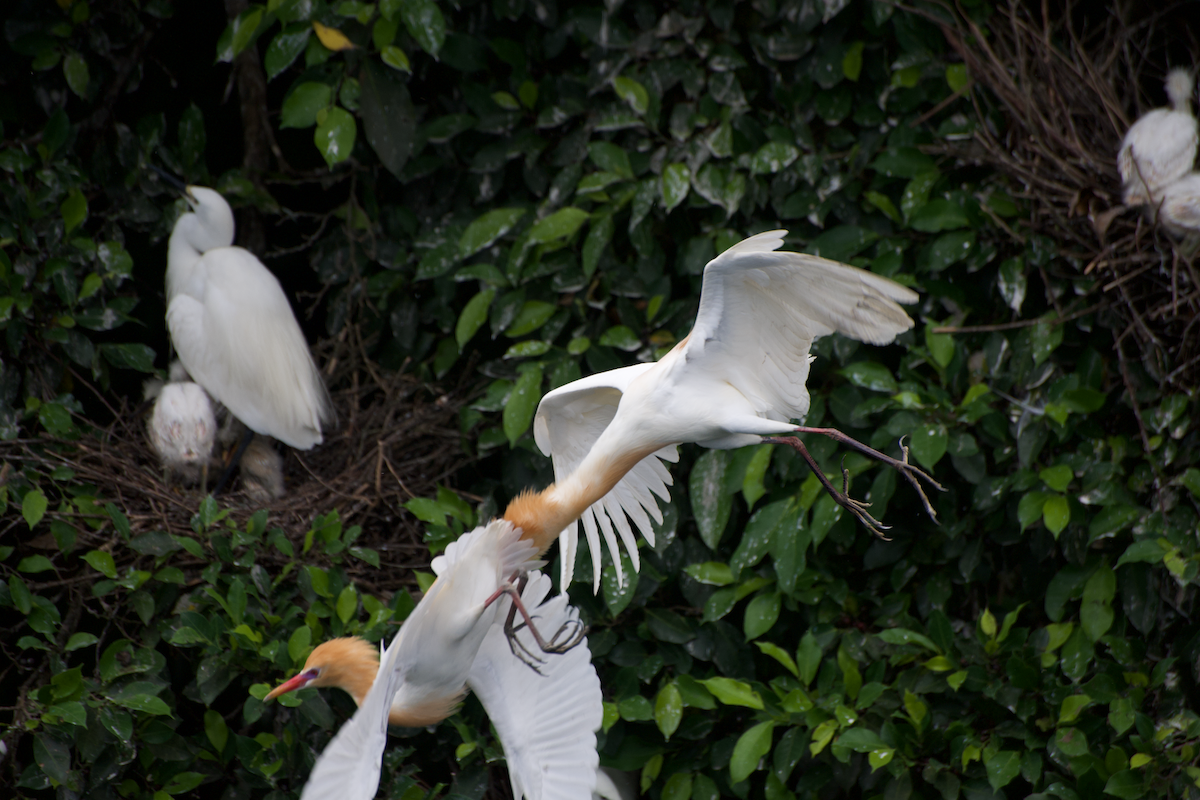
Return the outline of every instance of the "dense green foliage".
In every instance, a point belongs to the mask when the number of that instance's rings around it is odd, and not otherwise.
[[[475,508],[450,490],[408,504],[428,524],[431,552],[552,472],[528,431],[542,393],[585,374],[659,356],[689,331],[706,261],[747,234],[786,226],[791,247],[860,265],[920,290],[915,329],[884,349],[833,337],[817,344],[809,424],[830,423],[898,456],[900,438],[947,489],[933,497],[938,525],[892,471],[852,455],[843,461],[875,516],[893,525],[890,542],[874,538],[832,503],[793,452],[765,445],[731,452],[684,448],[664,526],[623,585],[607,565],[597,598],[585,555],[570,593],[593,625],[589,644],[606,693],[601,762],[636,773],[653,798],[1008,797],[1198,797],[1200,629],[1197,624],[1199,460],[1195,399],[1160,393],[1135,362],[1119,363],[1105,318],[1093,313],[1056,321],[1091,304],[1095,285],[1051,241],[1029,231],[1016,187],[953,156],[978,122],[968,97],[987,103],[927,17],[881,2],[683,2],[666,12],[647,1],[593,5],[517,0],[438,5],[433,0],[249,5],[231,23],[170,0],[110,4],[21,2],[4,25],[0,241],[0,436],[35,438],[39,460],[6,453],[0,550],[1,696],[7,723],[0,782],[21,797],[297,796],[314,757],[353,705],[345,696],[308,691],[268,706],[259,699],[324,637],[352,632],[380,638],[413,607],[408,592],[378,597],[353,586],[343,569],[350,559],[379,563],[333,509],[315,509],[311,531],[283,531],[263,512],[236,524],[218,501],[197,499],[193,530],[134,529],[116,499],[58,465],[53,453],[109,421],[100,398],[167,361],[160,302],[163,240],[178,209],[146,164],[163,164],[276,221],[302,244],[286,263],[326,289],[319,306],[329,338],[355,327],[384,371],[405,365],[433,383],[469,372],[480,391],[460,415],[464,445],[480,458],[454,485],[485,500]],[[383,780],[386,797],[482,796],[499,748],[475,702],[445,724],[392,739]],[[282,159],[264,183],[241,164],[237,103],[221,103],[230,61],[257,50]],[[809,446],[833,476],[842,454],[818,439]],[[952,335],[934,328],[1027,320],[1027,324]],[[985,25],[995,10],[980,0],[962,4]]]

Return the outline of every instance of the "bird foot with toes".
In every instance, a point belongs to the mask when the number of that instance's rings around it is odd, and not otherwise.
[[[898,470],[917,492],[927,513],[936,522],[936,514],[921,482],[925,482],[940,491],[945,491],[944,487],[927,473],[909,462],[909,447],[900,440],[901,460],[891,457],[854,439],[842,432],[831,428],[798,427],[795,433],[814,433],[827,436],[846,446]],[[764,436],[763,441],[769,443],[787,444],[795,449],[806,461],[826,490],[836,502],[856,517],[867,527],[883,539],[887,539],[883,532],[889,529],[865,510],[871,504],[849,498],[849,472],[843,467],[844,490],[840,493],[834,488],[800,439],[794,436],[782,437]]]
[[[586,637],[588,627],[576,619],[570,619],[559,627],[548,642],[534,623],[534,617],[530,615],[521,598],[521,594],[528,580],[527,576],[522,576],[515,585],[511,582],[499,588],[488,603],[492,602],[502,594],[508,594],[512,602],[504,627],[504,631],[511,651],[516,657],[540,675],[540,666],[546,663],[545,659],[520,640],[517,634],[523,629],[528,629],[541,653],[552,655],[564,654],[580,644]],[[517,612],[521,614],[523,622],[514,625]],[[563,641],[558,641],[565,636]]]

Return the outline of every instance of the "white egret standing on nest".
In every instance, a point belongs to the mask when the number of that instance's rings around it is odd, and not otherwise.
[[[167,323],[176,353],[191,377],[252,431],[272,437],[300,450],[307,450],[323,441],[322,426],[335,420],[331,399],[287,299],[277,279],[251,252],[233,245],[235,226],[232,210],[222,196],[211,188],[178,185],[191,210],[179,218],[170,237],[166,277]],[[234,458],[234,464],[251,440],[248,432]]]
[[[378,662],[373,647],[358,638],[336,638],[314,648],[301,672],[268,694],[267,699],[304,687],[334,686],[348,691],[361,707],[317,761],[302,797],[374,798],[388,723],[411,727],[434,724],[450,715],[469,689],[475,692],[496,729],[508,761],[514,799],[561,800],[589,797],[596,780],[595,732],[602,719],[602,694],[577,614],[562,594],[542,603],[552,586],[549,577],[531,572],[518,606],[527,624],[514,630],[505,605],[518,597],[511,578],[542,563],[533,560],[536,544],[520,540],[520,531],[501,519],[463,535],[432,563],[438,577]],[[577,631],[568,643],[547,647],[533,626],[530,608],[540,624],[556,630],[555,643],[563,632]],[[556,655],[532,662],[534,646]],[[535,638],[531,643],[519,641],[526,632]]]
[[[1117,160],[1124,188],[1124,201],[1127,206],[1156,205],[1162,200],[1162,190],[1191,170],[1196,158],[1198,139],[1198,123],[1191,111],[1191,96],[1194,89],[1193,77],[1187,69],[1175,68],[1168,73],[1165,86],[1171,107],[1154,109],[1141,117],[1132,125],[1122,141]]]
[[[539,543],[562,532],[562,587],[570,586],[578,534],[575,521],[581,514],[592,554],[596,590],[601,576],[599,528],[621,574],[615,526],[636,570],[640,561],[627,514],[650,543],[654,543],[650,517],[662,521],[654,495],[669,500],[670,475],[662,461],[676,461],[675,445],[691,441],[713,449],[729,449],[764,442],[790,444],[804,457],[834,500],[877,533],[886,528],[867,513],[867,504],[848,498],[848,473],[844,471],[843,493],[832,487],[799,439],[785,434],[814,433],[825,435],[894,467],[917,489],[930,516],[935,514],[917,479],[942,487],[907,461],[891,458],[833,429],[797,427],[788,420],[804,417],[810,407],[806,384],[812,339],[837,332],[872,344],[886,344],[914,324],[898,303],[916,303],[918,294],[888,279],[837,262],[795,252],[777,252],[787,231],[772,231],[753,236],[728,249],[706,265],[696,323],[689,335],[656,363],[644,363],[593,375],[557,388],[541,399],[534,421],[535,440],[543,452],[553,458],[556,483],[539,493],[524,493],[512,501],[503,515]]]

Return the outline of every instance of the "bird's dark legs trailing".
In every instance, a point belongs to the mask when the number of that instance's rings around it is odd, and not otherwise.
[[[504,628],[512,653],[536,672],[540,673],[539,665],[546,661],[530,650],[516,635],[523,628],[527,628],[541,651],[547,654],[564,654],[581,643],[586,635],[587,627],[577,619],[569,620],[561,626],[547,642],[533,621],[521,598],[520,594],[524,589],[528,579],[523,574],[515,586],[510,582],[499,588],[484,604],[489,605],[503,594],[509,595],[512,601]],[[518,610],[525,621],[521,624],[514,625],[516,615]],[[575,631],[563,641],[558,640],[571,630]]]
[[[918,478],[925,481],[941,492],[946,489],[924,471],[909,463],[909,448],[901,441],[902,459],[892,458],[850,437],[837,429],[804,427],[795,428],[797,433],[813,433],[827,436],[842,444],[898,470],[918,493],[928,514],[936,523],[936,514]],[[802,442],[797,437],[763,437],[763,442],[785,444],[794,448],[803,456],[826,490],[838,504],[852,513],[866,526],[884,539],[882,532],[888,528],[865,511],[869,504],[854,500],[849,497],[849,472],[843,468],[844,489],[842,493],[834,489]]]
[[[253,430],[246,428],[229,464],[224,471],[217,484],[213,492],[214,496],[219,495],[225,487],[228,482],[255,434]]]

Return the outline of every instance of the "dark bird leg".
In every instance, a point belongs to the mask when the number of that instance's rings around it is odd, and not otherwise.
[[[901,441],[902,459],[895,459],[868,446],[850,437],[837,429],[805,427],[796,427],[796,433],[813,433],[827,436],[842,444],[898,470],[919,494],[926,511],[936,523],[936,514],[919,479],[925,481],[940,491],[945,491],[944,487],[925,472],[909,462],[909,448]],[[838,504],[856,516],[864,525],[883,538],[882,531],[889,529],[865,511],[869,504],[848,497],[849,485],[849,472],[843,468],[844,489],[842,493],[834,489],[802,442],[797,437],[763,437],[764,442],[786,444],[795,449],[803,456],[826,490]]]
[[[228,482],[255,434],[253,430],[246,428],[230,462],[220,478],[213,492],[214,496],[219,495],[225,487]]]
[[[520,597],[527,582],[527,576],[522,576],[515,587],[511,582],[499,588],[488,601],[488,605],[502,594],[508,594],[512,601],[504,628],[512,654],[541,675],[539,666],[546,661],[531,650],[516,636],[523,627],[528,629],[542,653],[551,654],[564,654],[581,643],[586,635],[588,627],[576,619],[569,620],[547,641],[538,629]],[[523,624],[514,624],[516,615],[519,611],[524,620]]]

